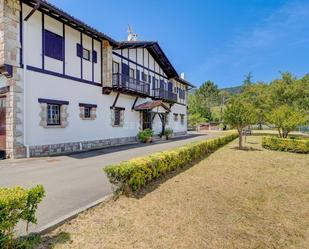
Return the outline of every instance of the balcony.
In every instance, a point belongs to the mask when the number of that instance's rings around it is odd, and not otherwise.
[[[154,89],[153,97],[154,99],[158,99],[163,100],[167,102],[176,103],[177,101],[177,94],[174,93],[170,91],[166,91],[168,90],[157,88],[159,89]]]
[[[112,85],[113,89],[119,92],[120,92],[135,96],[140,96],[145,97],[149,96],[150,92],[150,84],[147,83],[143,81],[132,78],[131,78],[127,75],[122,74],[118,73],[114,73],[113,76],[112,81]]]

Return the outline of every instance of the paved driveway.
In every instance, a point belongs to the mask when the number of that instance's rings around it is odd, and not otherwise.
[[[0,162],[0,186],[14,186],[19,185],[25,187],[31,187],[37,184],[43,184],[47,195],[39,207],[38,214],[38,225],[31,227],[31,231],[40,231],[66,218],[76,212],[81,211],[90,205],[101,200],[112,192],[111,186],[102,169],[106,165],[115,163],[135,157],[149,154],[180,146],[190,142],[216,137],[220,133],[211,133],[209,134],[191,134],[185,137],[174,139],[170,141],[147,145],[142,145],[138,144],[104,149],[65,156],[11,160],[5,160]]]

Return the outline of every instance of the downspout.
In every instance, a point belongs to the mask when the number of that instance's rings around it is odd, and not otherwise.
[[[27,52],[27,38],[26,40],[27,32],[27,22],[28,20],[40,6],[40,0],[38,0],[36,5],[34,7],[29,13],[23,20],[22,27],[23,25],[23,39],[22,37],[23,42],[23,46],[22,50],[23,56],[23,94],[24,92],[23,101],[23,134],[24,142],[23,140],[24,145],[26,148],[26,157],[28,158],[30,157],[30,153],[29,146],[27,143],[27,136],[26,138],[27,133],[26,129],[27,121],[26,109],[27,105],[26,101],[27,99],[27,87],[26,89],[27,83],[27,56],[26,58]]]

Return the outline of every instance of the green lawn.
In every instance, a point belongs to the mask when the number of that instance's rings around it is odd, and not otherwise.
[[[248,151],[240,151],[236,149],[237,141],[232,142],[196,165],[167,179],[151,186],[138,198],[130,198],[122,196],[116,201],[111,200],[92,209],[80,215],[75,219],[52,232],[44,238],[45,242],[40,248],[102,248],[119,249],[130,248],[153,249],[174,248],[181,249],[198,248],[202,249],[209,248],[309,248],[309,155],[305,155],[265,150],[261,146],[261,136],[247,138],[247,145],[252,149]]]

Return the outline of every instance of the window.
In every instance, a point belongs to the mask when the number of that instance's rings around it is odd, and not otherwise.
[[[60,125],[60,105],[56,104],[47,104],[47,125]]]
[[[147,82],[148,77],[147,74],[146,75],[143,71],[141,74],[142,74],[142,81]]]
[[[118,63],[114,61],[113,62],[113,73],[116,73],[114,74],[119,73],[119,63]]]
[[[50,31],[46,30],[44,32],[44,55],[54,59],[61,60],[62,62],[63,58],[63,47],[63,37]]]
[[[114,124],[115,126],[119,126],[120,124],[120,120],[121,110],[117,109],[115,110],[114,111]]]
[[[124,124],[124,114],[125,108],[121,107],[111,107],[111,125],[115,127],[122,127]]]
[[[91,116],[91,107],[84,107],[84,118],[90,118]]]
[[[134,69],[130,68],[129,71],[129,77],[133,79],[134,79],[134,73],[135,73]]]
[[[178,120],[178,114],[176,113],[173,114],[174,120],[176,123]]]
[[[83,48],[82,53],[83,59],[90,61],[90,50]]]
[[[184,122],[184,114],[180,114],[181,119],[181,123],[183,126]]]

